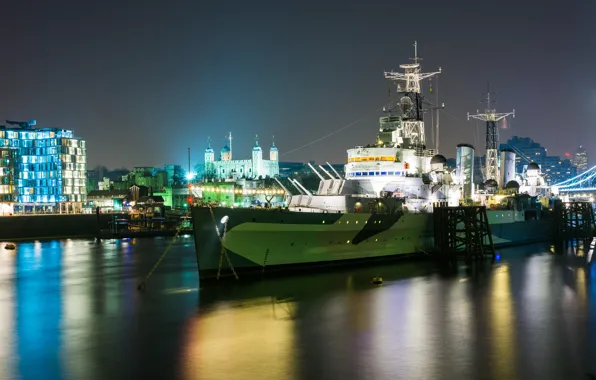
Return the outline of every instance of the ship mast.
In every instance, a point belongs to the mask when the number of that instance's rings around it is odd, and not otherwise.
[[[441,69],[435,72],[422,73],[419,61],[421,61],[417,51],[417,42],[414,42],[414,54],[413,63],[403,64],[399,67],[404,69],[404,73],[390,71],[384,73],[385,78],[397,83],[397,91],[403,94],[399,104],[402,113],[403,127],[403,138],[409,139],[412,144],[422,146],[425,144],[425,139],[422,104],[420,81],[441,73]],[[401,86],[405,83],[405,87]]]
[[[498,133],[497,122],[511,115],[515,118],[515,108],[512,112],[506,113],[497,113],[495,109],[490,107],[495,101],[491,99],[491,95],[496,95],[490,91],[490,82],[488,85],[486,96],[486,108],[484,113],[477,112],[477,114],[473,115],[467,114],[467,119],[473,118],[486,122],[486,151],[485,174],[486,181],[492,179],[499,182],[500,178],[498,170]],[[498,184],[501,186],[505,184]]]

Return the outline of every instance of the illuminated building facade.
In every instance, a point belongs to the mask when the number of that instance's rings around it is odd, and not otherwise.
[[[23,128],[7,128],[0,125],[0,200],[4,215],[9,207],[11,212],[81,212],[82,204],[86,199],[86,148],[85,141],[74,136],[73,130],[50,128],[37,129],[29,127]]]
[[[569,159],[562,158],[558,156],[549,156],[545,148],[530,138],[514,136],[505,143],[501,145],[500,149],[512,149],[516,154],[516,173],[524,173],[527,167],[531,163],[535,163],[539,165],[543,174],[547,182],[551,184],[555,184],[566,180],[576,175],[579,171]]]
[[[223,206],[246,207],[264,206],[268,203],[272,206],[285,206],[285,192],[279,186],[271,184],[269,187],[262,181],[239,180],[234,182],[207,183],[197,186],[193,186],[191,190],[194,196],[201,199],[206,202],[217,202]]]
[[[578,150],[575,154],[573,161],[573,164],[577,167],[577,171],[579,175],[588,169],[588,158],[587,153],[581,145]]]
[[[252,150],[252,158],[247,160],[232,160],[231,136],[230,134],[229,141],[221,150],[220,160],[216,161],[214,151],[211,147],[210,141],[205,152],[205,171],[204,175],[206,179],[220,180],[246,178],[247,179],[272,178],[279,175],[279,158],[277,148],[273,142],[269,150],[269,160],[263,159],[263,150],[259,145],[258,138],[255,138],[255,145]]]

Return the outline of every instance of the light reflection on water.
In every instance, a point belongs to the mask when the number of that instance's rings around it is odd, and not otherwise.
[[[293,345],[295,340],[295,321],[284,316],[287,312],[269,298],[254,300],[253,305],[241,306],[220,305],[200,318],[196,318],[190,322],[186,336],[187,342],[182,353],[182,358],[184,370],[183,377],[189,379],[220,379],[224,377],[231,380],[257,378],[271,379],[280,378],[292,378],[296,369],[292,359],[296,356]],[[242,371],[234,370],[242,367]],[[292,304],[284,306],[291,308]]]
[[[13,252],[0,247],[0,379],[109,379],[150,378],[189,379],[387,379],[529,379],[581,378],[585,372],[596,372],[592,360],[596,351],[596,306],[595,265],[585,263],[586,256],[575,249],[559,257],[548,252],[548,247],[528,247],[501,251],[502,261],[453,270],[440,269],[429,263],[404,263],[332,272],[325,274],[203,286],[198,288],[192,238],[180,238],[150,281],[146,293],[138,293],[136,286],[172,240],[168,239],[140,239],[99,243],[77,240],[19,243]],[[370,279],[380,273],[386,281],[380,286],[371,284]]]

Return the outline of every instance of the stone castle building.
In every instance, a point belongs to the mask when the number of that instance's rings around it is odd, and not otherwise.
[[[232,139],[230,134],[228,142],[221,150],[220,159],[215,161],[215,151],[213,150],[209,141],[207,149],[205,151],[205,176],[210,179],[220,180],[245,178],[248,179],[256,179],[269,177],[273,177],[279,174],[279,160],[278,151],[273,140],[269,150],[269,159],[263,159],[263,151],[258,142],[258,136],[255,137],[255,144],[252,150],[252,155],[251,159],[241,160],[232,160]]]

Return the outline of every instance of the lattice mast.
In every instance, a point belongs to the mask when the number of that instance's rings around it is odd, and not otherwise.
[[[490,82],[488,85],[486,96],[486,108],[484,113],[480,113],[477,109],[477,114],[471,115],[468,112],[467,117],[469,121],[472,118],[486,122],[486,146],[485,179],[487,180],[494,179],[501,186],[499,173],[498,158],[498,131],[497,122],[509,116],[515,117],[515,108],[512,112],[504,113],[498,113],[491,106],[495,101],[490,96],[496,94],[490,91]]]
[[[425,145],[425,135],[423,117],[421,89],[420,82],[435,75],[441,73],[441,68],[436,72],[422,73],[420,65],[421,58],[417,55],[417,42],[414,42],[414,54],[413,63],[403,64],[399,67],[404,69],[404,73],[389,71],[391,72],[384,72],[384,77],[396,83],[398,93],[402,93],[400,104],[402,115],[403,137],[408,138],[415,145]]]

